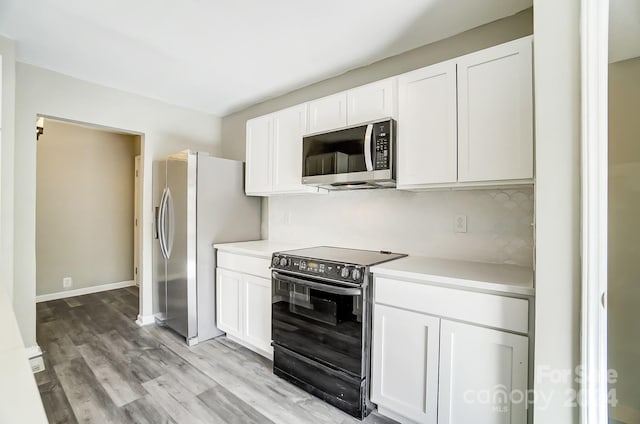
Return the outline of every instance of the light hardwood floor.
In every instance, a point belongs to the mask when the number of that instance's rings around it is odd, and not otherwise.
[[[273,375],[270,361],[223,337],[189,348],[177,335],[166,329],[155,326],[139,327],[133,322],[138,312],[138,292],[136,287],[122,289],[37,304],[37,340],[43,351],[46,370],[35,375],[50,423],[179,423],[292,423],[346,424],[360,422]],[[392,423],[373,413],[364,423]]]

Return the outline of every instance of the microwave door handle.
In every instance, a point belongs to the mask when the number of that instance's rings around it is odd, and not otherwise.
[[[272,271],[272,277],[277,280],[300,285],[301,286],[333,294],[351,296],[358,296],[362,294],[362,289],[358,288],[350,288],[334,286],[329,284],[325,284],[299,278],[284,275],[276,271]]]
[[[374,169],[372,159],[372,144],[373,128],[373,124],[368,124],[366,128],[364,140],[364,151],[365,163],[367,171],[373,171]]]

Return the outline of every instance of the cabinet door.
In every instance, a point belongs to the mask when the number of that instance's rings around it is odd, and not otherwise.
[[[242,331],[242,315],[241,311],[242,289],[242,274],[217,268],[216,277],[216,287],[217,327],[222,330],[234,336],[241,337]]]
[[[302,137],[306,127],[306,118],[307,108],[305,104],[282,110],[273,114],[273,150],[273,192],[302,192],[306,191],[306,187],[302,185],[301,181],[302,177]]]
[[[351,125],[395,116],[396,90],[397,79],[393,78],[389,78],[349,90],[347,93],[347,102],[348,106],[347,113],[347,124]]]
[[[400,76],[399,81],[398,167],[397,171],[399,188],[441,183],[455,183],[457,178],[457,119],[456,96],[456,64],[452,61],[423,68]]]
[[[272,137],[272,117],[269,115],[246,121],[246,185],[245,189],[247,194],[266,194],[270,192],[272,187],[271,159],[272,155],[271,151]]]
[[[461,57],[458,61],[459,166],[458,171],[459,181],[485,181],[523,179],[531,179],[533,175],[533,126],[532,39],[528,37]]]
[[[439,346],[439,319],[431,316],[376,304],[374,310],[372,361],[372,401],[377,403],[382,412],[386,409],[416,422],[433,424],[437,423],[438,358]]]
[[[528,355],[528,341],[527,337],[450,321],[442,320],[441,325],[440,358],[440,376],[438,424],[526,424],[527,417],[525,404],[527,385]]]
[[[309,123],[307,133],[313,133],[323,131],[331,130],[343,127],[347,125],[346,92],[343,92],[312,101],[308,103],[309,111]]]
[[[244,284],[244,296],[243,307],[244,339],[249,343],[267,352],[271,351],[271,296],[272,292],[271,287],[271,280],[247,275],[243,276]]]

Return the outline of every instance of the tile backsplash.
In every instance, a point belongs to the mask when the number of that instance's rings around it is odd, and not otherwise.
[[[532,187],[512,189],[447,190],[424,192],[411,192],[396,190],[368,190],[333,192],[323,195],[306,195],[278,196],[265,199],[263,230],[268,239],[318,245],[327,245],[379,250],[388,250],[416,255],[518,265],[531,267],[533,262],[533,248],[534,196]],[[467,218],[467,233],[455,233],[455,217],[464,214]]]

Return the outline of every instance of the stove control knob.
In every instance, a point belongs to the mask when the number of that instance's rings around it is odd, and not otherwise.
[[[288,261],[287,260],[287,259],[283,257],[283,258],[280,259],[280,266],[283,267],[287,266]]]
[[[361,272],[358,268],[352,270],[351,276],[353,280],[359,280],[361,276]]]
[[[349,278],[350,272],[349,267],[345,266],[344,266],[341,271],[341,277],[344,278]]]
[[[279,263],[279,258],[276,256],[274,256],[272,260],[272,266],[277,266]]]

